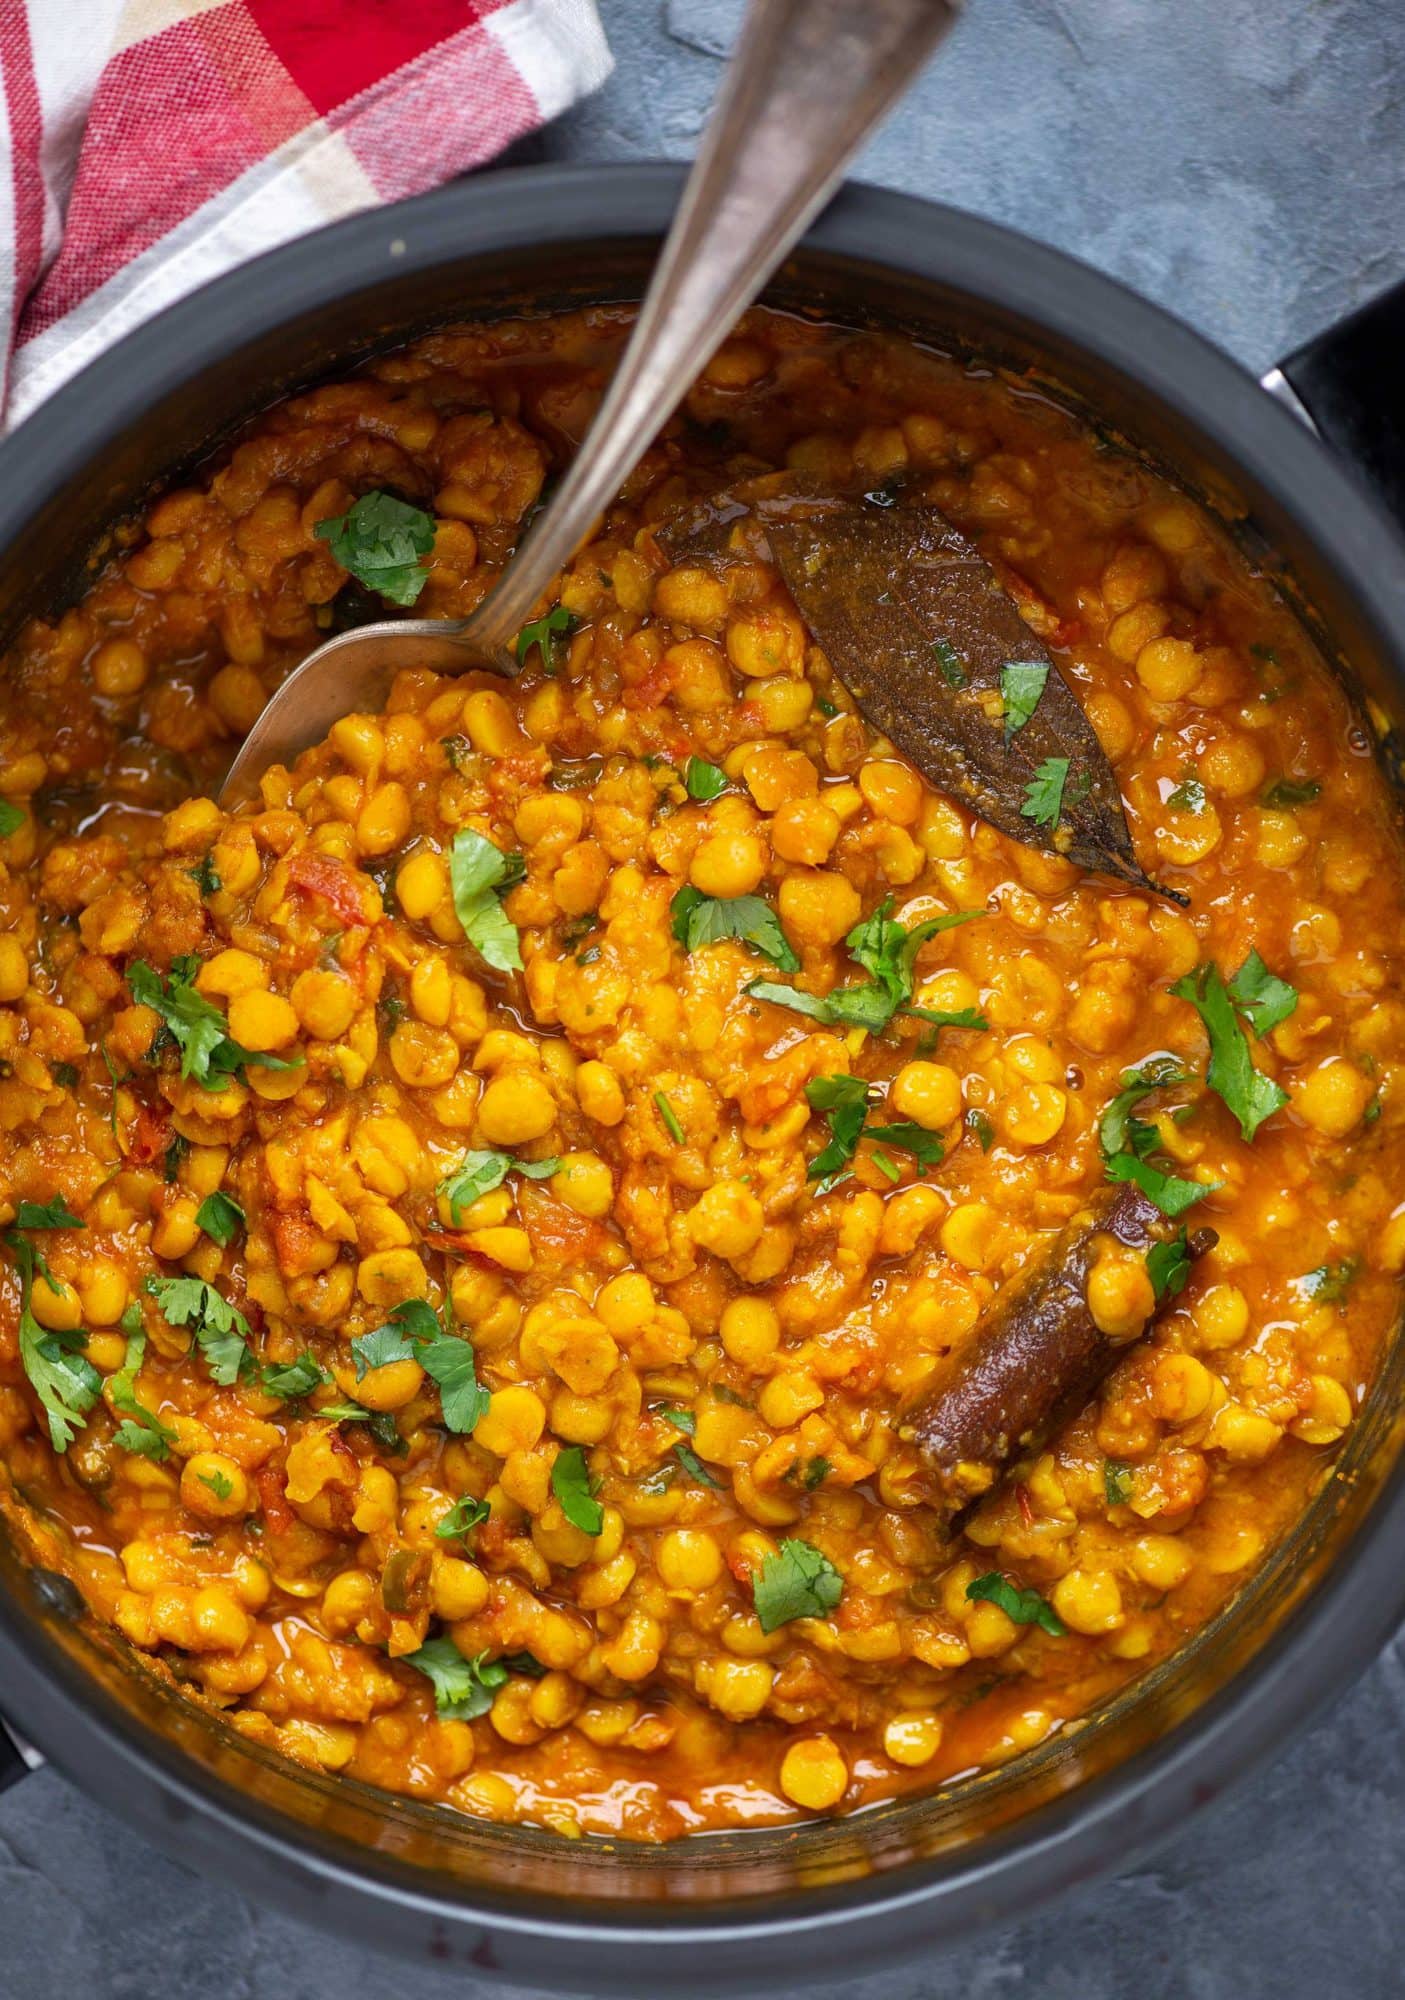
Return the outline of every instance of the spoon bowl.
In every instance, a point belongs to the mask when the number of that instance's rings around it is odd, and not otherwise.
[[[262,773],[323,739],[344,714],[380,708],[398,672],[418,668],[456,675],[477,668],[512,676],[518,670],[512,643],[733,325],[833,192],[848,162],[954,24],[961,0],[752,0],[628,346],[581,447],[552,501],[531,527],[497,584],[465,621],[386,621],[336,636],[311,653],[268,701],[229,770],[219,798],[228,807],[255,795]]]

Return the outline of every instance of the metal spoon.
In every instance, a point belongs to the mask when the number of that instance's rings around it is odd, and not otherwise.
[[[274,694],[250,732],[224,780],[220,802],[232,806],[255,794],[262,773],[322,739],[344,714],[382,708],[396,674],[419,667],[453,675],[482,668],[512,676],[518,669],[511,645],[549,585],[581,546],[629,473],[744,310],[834,190],[847,163],[955,21],[961,0],[753,0],[633,332],[591,428],[563,482],[486,599],[464,620],[400,620],[364,626],[333,638],[313,651]]]

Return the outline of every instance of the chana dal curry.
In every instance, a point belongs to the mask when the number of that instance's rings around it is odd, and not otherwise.
[[[224,767],[275,685],[327,633],[398,607],[458,618],[482,597],[591,417],[627,321],[607,311],[447,331],[269,411],[195,478],[125,527],[83,601],[17,641],[0,714],[0,1427],[6,1508],[31,1549],[165,1674],[251,1739],[305,1763],[494,1819],[643,1839],[841,1811],[993,1766],[1046,1739],[1186,1641],[1249,1576],[1327,1476],[1391,1330],[1405,1245],[1401,1152],[1402,866],[1393,813],[1361,719],[1278,600],[1187,498],[1024,383],[878,337],[757,313],[722,350],[518,643],[519,677],[402,675],[383,714],[353,714],[238,811],[213,802]],[[936,509],[1018,636],[1003,661],[928,623],[928,676],[950,691],[952,784],[936,790],[855,705],[865,633],[914,596],[900,562],[876,590],[859,526]],[[803,560],[758,499],[785,489],[842,496],[851,561]],[[1091,799],[1126,855],[1097,870],[1068,831]],[[849,576],[849,641],[825,648],[818,583]],[[1083,736],[1059,756],[1061,703]]]

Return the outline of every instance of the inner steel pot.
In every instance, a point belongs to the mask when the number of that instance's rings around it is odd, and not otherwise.
[[[1027,1910],[1036,1899],[1127,1861],[1285,1739],[1371,1658],[1405,1614],[1405,1467],[1400,1463],[1405,1345],[1399,1342],[1315,1507],[1226,1612],[1189,1647],[1070,1734],[976,1780],[837,1822],[643,1848],[483,1824],[290,1766],[179,1700],[83,1614],[70,1585],[27,1566],[0,1536],[0,1706],[9,1722],[85,1787],[177,1856],[305,1918],[407,1954],[570,1990],[720,1990],[862,1969]],[[0,450],[0,636],[78,594],[115,521],[276,397],[439,323],[508,311],[637,298],[681,187],[681,169],[647,165],[502,172],[336,225],[213,284],[130,336],[47,402]],[[1398,540],[1347,469],[1233,363],[1183,326],[1089,269],[976,218],[875,189],[846,187],[766,293],[768,303],[850,324],[879,324],[1013,369],[1131,440],[1211,507],[1298,606],[1334,663],[1394,721],[1405,713],[1405,562]]]

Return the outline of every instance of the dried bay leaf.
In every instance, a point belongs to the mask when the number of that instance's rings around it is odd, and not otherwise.
[[[899,747],[929,782],[1016,840],[1104,875],[1182,902],[1188,899],[1151,881],[1136,860],[1115,775],[1072,689],[976,547],[934,507],[822,494],[790,473],[765,475],[688,508],[659,531],[658,541],[673,558],[770,555],[812,634],[866,719]],[[1057,818],[1032,817],[1029,790],[1041,778],[1058,801]],[[1057,789],[1046,783],[1051,763],[1067,765]]]

